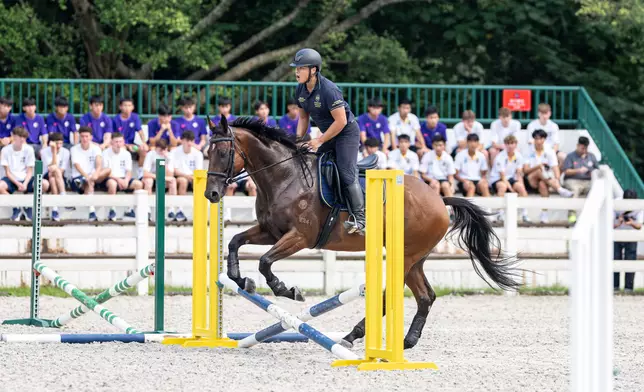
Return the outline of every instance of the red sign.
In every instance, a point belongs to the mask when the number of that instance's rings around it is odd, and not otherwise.
[[[503,106],[506,107],[512,111],[531,111],[531,90],[503,90]]]

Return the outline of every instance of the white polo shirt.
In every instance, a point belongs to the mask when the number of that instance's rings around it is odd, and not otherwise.
[[[504,139],[510,135],[514,135],[521,130],[521,123],[517,120],[511,119],[508,127],[504,127],[501,120],[497,119],[491,123],[490,127],[492,139],[491,141],[497,144],[504,144]]]
[[[204,158],[202,152],[196,149],[197,148],[192,147],[189,153],[185,153],[182,146],[180,145],[172,151],[171,159],[173,163],[174,168],[178,169],[181,173],[188,174],[193,174],[194,170],[198,170],[203,168],[203,162]]]
[[[13,144],[10,144],[3,148],[0,154],[0,165],[8,167],[12,174],[18,181],[23,182],[27,175],[27,169],[35,166],[35,155],[33,147],[26,143],[25,142],[20,150],[15,150]]]
[[[535,167],[542,163],[551,167],[551,168],[558,165],[558,162],[555,151],[550,148],[544,145],[544,149],[539,153],[532,147],[529,157],[525,161],[524,163],[529,165],[530,169],[531,168]]]
[[[71,148],[72,177],[73,178],[81,176],[81,173],[76,169],[75,164],[77,164],[89,175],[93,174],[96,169],[96,158],[102,155],[100,147],[94,143],[90,143],[88,150],[83,149],[80,143]]]
[[[449,175],[454,175],[456,172],[454,161],[450,154],[444,151],[439,158],[436,154],[436,152],[432,150],[424,154],[420,166],[420,172],[423,173],[436,180],[447,180]]]
[[[401,119],[399,112],[397,112],[388,117],[388,125],[391,133],[397,137],[404,134],[409,136],[411,145],[415,145],[416,133],[417,130],[420,130],[420,123],[417,116],[410,112],[404,120]]]
[[[488,171],[488,165],[484,155],[480,151],[476,151],[473,157],[470,156],[467,149],[457,153],[455,160],[455,167],[460,177],[472,181],[477,181],[481,180],[481,171]]]
[[[489,177],[490,185],[501,179],[501,172],[505,175],[506,179],[517,179],[517,170],[523,167],[524,160],[519,151],[515,151],[513,157],[509,158],[506,150],[502,150],[496,157],[490,171]]]
[[[465,127],[463,121],[457,123],[453,128],[457,142],[466,141],[467,137],[469,134]],[[482,142],[482,135],[484,128],[482,124],[478,121],[474,121],[471,133],[477,134]]]
[[[403,170],[405,174],[412,175],[414,171],[418,171],[419,167],[419,160],[418,156],[414,151],[408,150],[405,155],[401,154],[400,149],[395,149],[389,153],[389,159],[388,157],[387,167],[391,169],[398,169]]]
[[[166,175],[170,176],[174,176],[174,167],[170,158],[173,154],[169,153],[167,158],[162,156],[158,154],[156,150],[152,150],[147,153],[143,166],[143,170],[148,172],[152,174],[156,174],[156,163],[157,159],[165,159]]]
[[[125,178],[127,173],[132,171],[132,158],[130,152],[128,152],[126,148],[121,148],[117,154],[111,147],[103,151],[102,158],[103,156],[103,168],[111,168],[111,176],[119,178]]]
[[[57,166],[64,171],[69,172],[68,168],[70,164],[70,151],[63,147],[57,152]],[[41,155],[41,159],[43,162],[43,174],[48,173],[48,166],[52,164],[53,158],[53,154],[50,146],[42,149],[40,153]]]
[[[548,135],[545,144],[552,148],[556,144],[560,144],[559,135],[559,126],[551,120],[548,120],[545,125],[542,125],[538,119],[532,121],[528,124],[527,128],[531,141],[533,141],[532,134],[535,130],[540,129],[544,130]]]

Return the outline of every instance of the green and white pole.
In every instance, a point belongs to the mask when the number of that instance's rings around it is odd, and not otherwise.
[[[160,332],[164,331],[164,291],[165,283],[164,279],[165,265],[165,197],[166,187],[165,183],[166,171],[166,159],[157,159],[155,168],[156,180],[156,187],[155,191],[156,205],[155,236],[155,282],[154,295],[155,299],[154,312],[154,328],[155,332]]]
[[[102,292],[93,299],[99,304],[102,304],[114,297],[119,295],[124,292],[133,287],[154,273],[154,264],[150,264],[136,273],[136,274],[131,275],[122,281],[116,284],[112,287]],[[81,305],[76,308],[58,317],[50,323],[50,327],[54,327],[58,328],[85,314],[91,310],[86,305]]]
[[[34,266],[34,270],[54,283],[58,287],[98,314],[102,318],[123,331],[128,334],[141,333],[141,332],[134,328],[124,320],[113,313],[101,305],[95,300],[88,296],[74,285],[67,281],[50,268],[38,261]]]
[[[27,325],[45,327],[49,326],[50,320],[39,319],[39,300],[40,278],[34,272],[34,266],[41,261],[41,249],[42,199],[42,188],[43,166],[42,161],[39,160],[35,162],[34,181],[32,228],[31,261],[31,268],[30,307],[30,317],[26,319],[21,319],[5,320],[2,324],[15,325]]]

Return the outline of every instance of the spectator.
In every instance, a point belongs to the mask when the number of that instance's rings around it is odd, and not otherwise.
[[[429,184],[432,189],[439,195],[442,193],[444,197],[452,197],[454,193],[454,176],[456,172],[454,161],[449,154],[445,152],[446,142],[442,135],[435,135],[432,144],[432,150],[424,155],[421,161],[420,170],[421,176],[425,182]]]
[[[29,134],[23,127],[17,126],[12,129],[12,143],[3,148],[0,154],[0,165],[4,166],[5,176],[0,181],[0,194],[12,194],[17,191],[25,194],[29,192],[33,192],[33,178],[35,162],[35,153],[33,147],[25,143]],[[23,212],[26,220],[31,221],[32,217],[32,208],[21,208],[14,207],[11,219],[13,221],[19,221]]]
[[[563,197],[572,197],[573,193],[564,187],[561,187],[559,182],[560,174],[556,156],[553,150],[546,145],[546,140],[547,134],[544,130],[538,129],[531,134],[534,141],[534,149],[528,159],[524,164],[524,171],[526,187],[528,186],[533,190],[537,190],[541,197],[549,197],[549,188],[551,187]],[[540,219],[541,223],[548,223],[548,212],[544,209],[541,213]]]
[[[11,142],[11,134],[17,120],[17,118],[11,114],[12,104],[13,106],[13,101],[5,97],[0,97],[0,147],[8,146]]]
[[[411,101],[405,98],[404,98],[399,102],[398,109],[399,111],[388,117],[388,127],[392,136],[391,139],[392,149],[398,148],[398,137],[403,134],[407,135],[410,139],[410,149],[415,152],[417,151],[416,144],[416,137],[420,131],[420,123],[417,116],[411,112]]]
[[[439,122],[439,117],[437,108],[434,106],[429,106],[425,112],[426,121],[422,124],[417,136],[417,146],[419,147],[418,152],[421,157],[426,152],[428,152],[432,145],[433,138],[438,135],[442,135],[443,139],[447,140],[447,126],[443,123]]]
[[[467,135],[467,149],[458,153],[455,158],[456,178],[459,182],[458,186],[461,193],[467,197],[472,197],[477,193],[484,197],[490,197],[489,186],[485,176],[488,170],[488,166],[487,159],[479,149],[480,145],[479,136],[475,133],[471,133]]]
[[[185,131],[189,130],[193,132],[198,142],[195,146],[198,150],[205,152],[208,146],[208,129],[205,120],[200,117],[195,115],[196,107],[196,103],[192,97],[188,96],[179,101],[180,110],[182,110],[183,116],[174,120],[178,123],[182,133]]]
[[[122,97],[119,102],[119,107],[120,113],[113,118],[113,126],[115,132],[120,132],[123,136],[126,150],[131,154],[133,160],[137,160],[139,166],[142,166],[149,148],[145,142],[145,135],[142,129],[141,121],[138,114],[134,113],[134,104],[132,98],[126,97]],[[135,144],[135,137],[138,132],[141,142],[140,146]]]
[[[508,192],[515,192],[521,197],[527,197],[528,195],[523,180],[523,175],[522,173],[524,161],[523,157],[517,147],[517,140],[514,135],[510,134],[503,139],[504,150],[497,154],[490,171],[489,180],[491,184],[492,192],[495,192],[497,196],[502,197]],[[522,211],[522,218],[524,222],[529,222],[527,211],[524,207]],[[500,209],[499,219],[504,221],[504,209]]]
[[[254,103],[254,109],[257,116],[253,119],[258,119],[263,123],[271,127],[276,127],[277,125],[276,121],[271,117],[269,117],[270,111],[268,104],[264,101],[259,100]]]
[[[564,178],[564,187],[568,189],[573,193],[573,197],[577,197],[586,196],[590,190],[591,184],[591,175],[592,171],[598,168],[598,163],[594,154],[588,152],[589,140],[586,136],[579,137],[576,150],[567,155],[563,166]],[[575,223],[577,218],[575,211],[569,211],[568,219],[570,223]]]
[[[547,134],[546,145],[554,151],[557,157],[559,166],[562,166],[565,157],[565,153],[559,150],[559,127],[557,124],[550,120],[552,114],[550,105],[546,103],[542,103],[538,105],[538,118],[530,122],[527,127],[528,133],[532,134],[535,130],[540,129],[544,130]],[[530,140],[529,143],[533,144],[535,140]]]
[[[164,138],[157,141],[157,142],[154,150],[150,151],[146,156],[143,166],[143,173],[142,180],[144,189],[151,195],[155,186],[156,176],[156,161],[159,159],[165,159],[165,185],[168,195],[177,195],[177,188],[176,179],[174,176],[174,168],[170,159],[167,142]],[[175,208],[170,206],[167,218],[171,221],[175,220]]]
[[[213,118],[213,123],[217,126],[220,122],[223,115],[229,123],[237,118],[231,114],[231,99],[223,97],[219,99],[218,106],[219,114]]]
[[[375,154],[378,158],[377,165],[377,169],[387,169],[387,157],[380,149],[381,144],[381,140],[377,138],[369,138],[364,143],[365,147],[364,152],[358,154],[359,160],[363,157],[365,158],[371,155]]]
[[[157,111],[158,113],[158,118],[151,120],[148,124],[148,132],[150,147],[155,146],[157,141],[162,138],[165,139],[170,150],[174,149],[179,143],[180,138],[182,134],[178,123],[172,119],[172,113],[169,107],[164,104],[160,104]]]
[[[104,105],[103,98],[97,95],[90,97],[89,101],[90,107],[90,111],[81,117],[80,122],[80,127],[87,126],[92,130],[92,141],[100,146],[101,150],[104,150],[110,147],[113,128],[113,124],[111,119],[107,115],[103,113]]]
[[[297,127],[299,120],[299,107],[295,98],[290,98],[287,102],[287,112],[279,121],[279,127],[287,132],[288,134],[295,135],[297,134]],[[306,134],[306,135],[310,135],[311,131],[310,122]]]
[[[42,116],[36,114],[36,102],[34,98],[25,98],[23,101],[23,113],[17,118],[17,125],[22,126],[28,133],[27,143],[33,146],[36,157],[40,157],[40,150],[47,145],[48,138],[46,125]]]
[[[383,151],[387,154],[391,145],[390,132],[388,125],[388,121],[386,117],[382,115],[383,105],[381,100],[377,98],[371,98],[368,103],[368,111],[359,116],[357,120],[360,130],[361,143],[364,145],[365,141],[369,138],[376,138],[383,141]]]
[[[174,169],[174,173],[177,183],[177,193],[180,195],[186,195],[188,191],[192,189],[194,170],[202,169],[204,158],[202,153],[194,147],[194,143],[195,137],[193,131],[185,131],[181,136],[181,146],[173,151],[170,159],[173,163]],[[176,221],[187,221],[184,212],[179,208],[175,217]]]
[[[462,121],[456,124],[453,129],[457,141],[456,154],[468,148],[469,143],[468,142],[467,136],[471,134],[476,134],[480,140],[483,133],[483,126],[480,122],[476,121],[476,114],[471,110],[467,110],[462,113]],[[488,161],[489,157],[489,154],[484,147],[482,143],[479,143],[478,149]]]
[[[507,108],[503,107],[499,109],[499,118],[491,123],[490,129],[492,136],[491,145],[489,149],[490,158],[490,162],[494,162],[497,154],[501,151],[505,149],[504,141],[507,136],[512,135],[516,136],[516,135],[521,129],[521,123],[517,120],[512,120],[512,112]]]
[[[70,164],[70,151],[64,147],[64,138],[62,133],[58,132],[49,133],[49,145],[41,150],[41,157],[43,165],[43,192],[47,187],[52,195],[65,195],[65,174]],[[57,206],[51,207],[51,219],[54,221],[60,221],[60,217]]]
[[[641,210],[637,211],[624,211],[626,212],[616,211],[615,213],[614,230],[641,230],[644,220],[644,212]],[[637,242],[614,242],[614,260],[637,260]],[[625,275],[625,292],[632,292],[634,287],[634,282],[635,272],[627,272]],[[624,199],[638,199],[637,193],[631,189],[624,190]],[[614,272],[614,290],[619,291],[619,272]]]
[[[391,169],[398,169],[403,170],[406,175],[411,175],[418,178],[419,162],[418,154],[410,150],[410,140],[409,136],[403,134],[398,137],[398,149],[391,151],[388,157],[387,167]]]
[[[55,98],[54,104],[55,108],[54,112],[49,114],[46,121],[47,130],[48,134],[59,133],[63,136],[63,147],[69,149],[74,145],[78,143],[78,133],[76,129],[76,121],[73,115],[68,113],[69,108],[69,104],[66,97],[59,96]]]
[[[117,191],[132,191],[142,189],[142,182],[132,178],[132,156],[125,147],[124,136],[119,132],[114,132],[111,139],[111,148],[104,150],[102,154],[104,168],[110,169],[110,173],[105,183],[108,194],[115,195]],[[108,215],[108,220],[112,221],[116,221],[116,213],[115,208],[110,208]],[[134,219],[135,215],[135,210],[131,207],[129,211],[125,212],[124,217]]]
[[[71,149],[72,174],[71,189],[80,194],[93,195],[97,184],[103,183],[110,173],[110,169],[103,168],[102,161],[102,155],[100,147],[92,142],[94,136],[91,128],[87,126],[81,126],[79,129],[79,136],[80,142]],[[97,219],[94,206],[89,206],[89,221],[94,223]]]

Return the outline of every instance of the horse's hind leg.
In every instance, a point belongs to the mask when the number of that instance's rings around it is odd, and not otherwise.
[[[404,341],[404,349],[413,348],[417,343],[421,335],[422,330],[425,325],[430,309],[436,298],[436,294],[427,280],[423,270],[423,265],[425,260],[425,256],[421,261],[413,265],[406,277],[406,284],[413,293],[417,303],[417,312],[414,317]]]
[[[299,289],[295,286],[287,289],[285,284],[276,276],[271,272],[271,267],[274,262],[292,255],[298,251],[306,247],[306,238],[295,228],[293,228],[279,239],[271,249],[267,253],[260,257],[259,264],[259,270],[266,279],[268,285],[276,296],[281,296],[298,301],[305,301]]]
[[[251,279],[246,277],[242,278],[239,269],[238,249],[242,246],[247,244],[262,245],[271,245],[275,243],[275,239],[269,232],[263,231],[259,225],[255,225],[247,230],[237,234],[230,240],[228,247],[228,257],[227,261],[228,266],[227,271],[227,276],[237,284],[241,288],[251,293],[255,292],[255,282]]]
[[[355,340],[361,339],[365,337],[366,329],[366,318],[363,318],[359,323],[355,325],[351,332],[343,338],[342,345],[348,348],[352,348]],[[386,290],[383,290],[383,307],[382,311],[383,317],[386,313]]]

